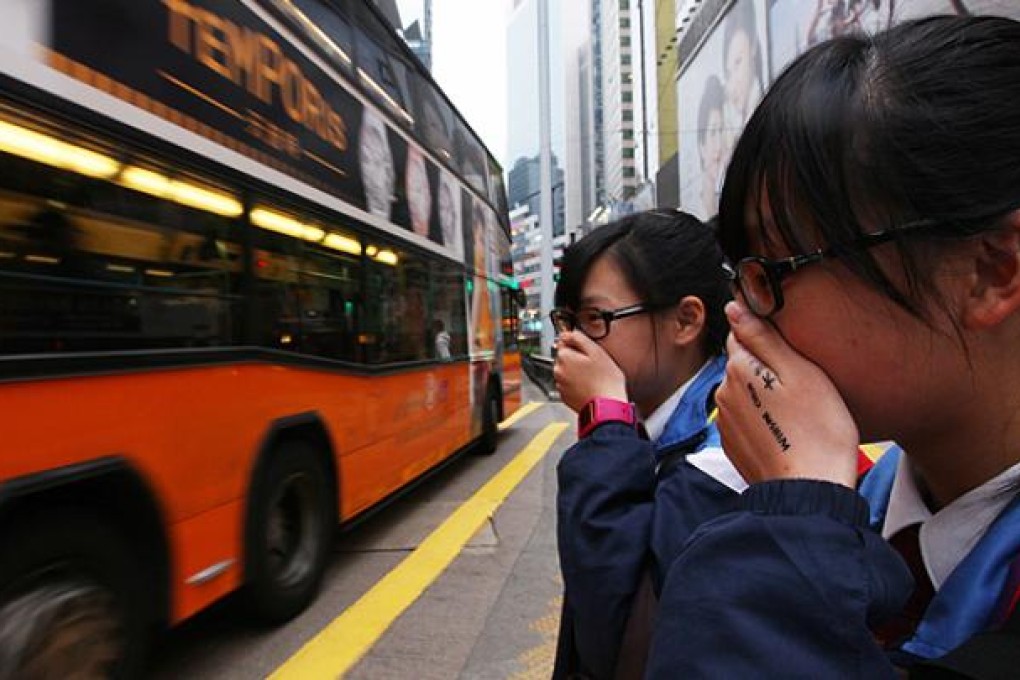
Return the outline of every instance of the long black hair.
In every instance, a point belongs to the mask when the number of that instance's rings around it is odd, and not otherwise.
[[[749,254],[746,211],[757,209],[759,240],[765,244],[765,225],[769,222],[788,253],[799,253],[819,245],[846,243],[864,233],[872,233],[921,221],[931,228],[904,232],[896,241],[906,279],[906,290],[895,288],[868,252],[850,253],[842,260],[851,270],[915,315],[930,320],[926,300],[947,307],[937,294],[926,255],[954,240],[997,228],[1002,217],[1020,205],[1020,23],[1005,18],[938,16],[907,22],[872,37],[839,37],[819,44],[796,59],[778,79],[751,117],[734,151],[720,200],[720,239],[727,256],[734,261]]]
[[[729,328],[722,308],[730,298],[729,285],[722,269],[722,256],[712,227],[683,211],[648,211],[631,215],[597,229],[566,249],[561,263],[560,280],[555,293],[555,305],[577,310],[586,278],[594,262],[603,255],[611,257],[641,301],[655,310],[662,310],[675,305],[685,296],[697,296],[706,308],[705,348],[712,355],[721,354]]]

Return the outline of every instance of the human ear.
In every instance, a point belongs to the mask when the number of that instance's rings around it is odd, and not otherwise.
[[[972,275],[972,284],[966,298],[962,320],[965,327],[975,329],[993,328],[1009,317],[1020,308],[1020,210],[1009,214],[1002,229],[982,235],[973,256],[974,268]]]
[[[688,345],[694,342],[699,338],[706,323],[706,310],[703,301],[696,296],[686,296],[674,307],[673,316],[673,340],[678,345]]]

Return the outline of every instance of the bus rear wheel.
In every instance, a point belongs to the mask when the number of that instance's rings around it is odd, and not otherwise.
[[[487,391],[483,415],[483,422],[482,435],[478,447],[479,454],[490,455],[496,452],[498,436],[499,405],[498,394],[494,388],[490,387]]]
[[[140,578],[143,569],[122,536],[103,522],[76,509],[26,521],[1,539],[5,548],[0,556],[0,678],[49,678],[80,677],[131,678],[140,673],[149,638],[146,589]]]
[[[292,440],[279,445],[274,452],[262,482],[253,492],[247,536],[247,580],[245,592],[248,606],[260,621],[272,625],[287,621],[305,609],[317,595],[327,561],[333,524],[327,474],[314,447],[304,441]]]

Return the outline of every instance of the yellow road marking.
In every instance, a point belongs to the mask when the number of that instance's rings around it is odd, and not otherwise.
[[[512,415],[503,421],[498,425],[498,429],[502,431],[513,425],[518,421],[546,404],[539,402],[530,402],[527,404],[522,406]]]
[[[352,668],[392,624],[450,564],[480,527],[491,517],[510,493],[545,455],[568,424],[563,422],[556,422],[548,425],[498,473],[452,514],[405,559],[356,602],[307,643],[270,676],[277,680],[337,678]]]

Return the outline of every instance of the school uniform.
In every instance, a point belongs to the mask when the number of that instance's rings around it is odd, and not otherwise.
[[[707,421],[714,391],[724,376],[725,358],[715,357],[643,422],[644,435],[630,426],[612,421],[601,425],[565,452],[558,466],[557,536],[565,594],[554,677],[612,678],[617,671],[620,651],[636,595],[646,579],[657,596],[670,564],[681,551],[688,537],[704,522],[738,507],[739,495],[746,485],[721,450],[718,429]]]
[[[922,676],[932,659],[958,670],[961,646],[993,639],[983,634],[1001,625],[1009,616],[1020,582],[1020,495],[1020,466],[1015,466],[932,515],[925,506],[904,457],[894,447],[865,476],[857,492],[837,484],[804,480],[782,480],[751,485],[740,499],[740,509],[702,525],[672,564],[664,584],[648,667],[648,677],[895,677],[897,665]],[[972,656],[1003,678],[1016,671],[1014,663],[1020,639],[999,637]],[[901,630],[896,640],[887,631],[910,606],[918,606],[916,628]],[[931,602],[909,602],[916,581],[902,555],[911,556],[920,592],[931,579]],[[916,527],[913,553],[905,547],[901,556],[890,544]]]

